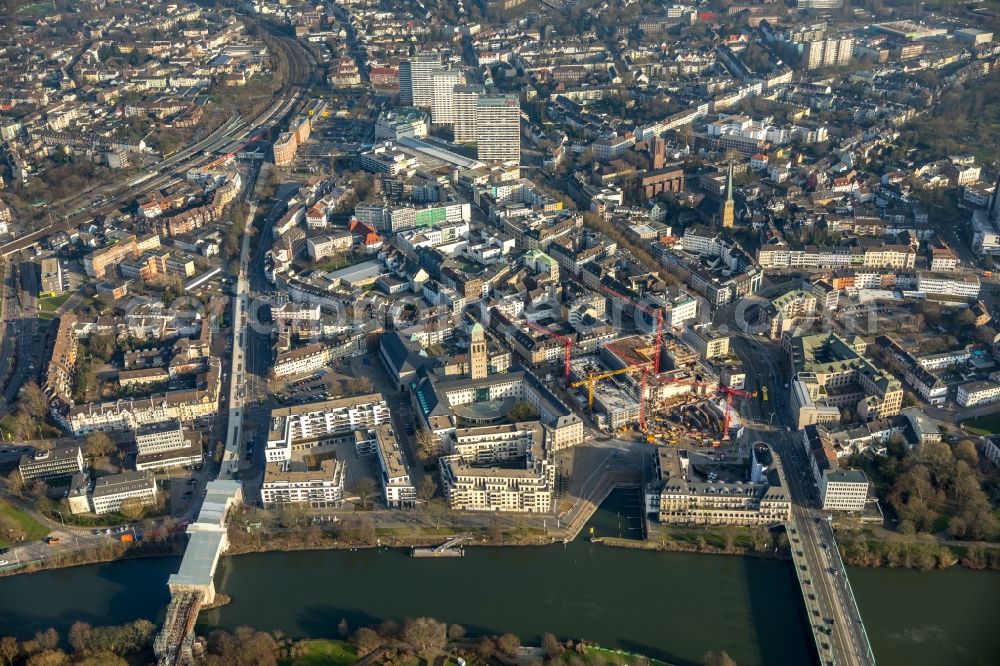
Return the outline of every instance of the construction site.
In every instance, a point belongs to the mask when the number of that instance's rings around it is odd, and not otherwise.
[[[720,385],[710,369],[699,364],[667,370],[658,370],[658,364],[663,361],[663,355],[658,355],[655,337],[649,335],[634,335],[610,342],[598,349],[597,353],[570,358],[568,365],[569,388],[580,391],[573,397],[578,405],[589,413],[598,428],[609,434],[639,431],[651,442],[659,440],[672,444],[717,446],[732,435],[741,425],[737,412],[732,405],[733,398],[755,398],[755,394]]]

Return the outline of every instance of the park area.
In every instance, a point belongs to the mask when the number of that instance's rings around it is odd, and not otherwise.
[[[6,548],[23,541],[34,541],[40,539],[49,533],[49,529],[39,522],[26,512],[0,500],[0,547]]]
[[[962,422],[962,427],[970,433],[983,436],[1000,433],[1000,413],[996,413],[982,416]]]

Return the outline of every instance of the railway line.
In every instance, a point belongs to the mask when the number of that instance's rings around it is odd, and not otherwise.
[[[220,154],[227,155],[226,149],[246,142],[254,135],[263,136],[282,124],[305,100],[315,81],[317,64],[303,47],[295,43],[294,39],[275,33],[275,38],[288,59],[288,72],[289,90],[249,123],[238,116],[230,119],[206,138],[164,159],[156,169],[133,179],[127,183],[125,190],[104,200],[99,207],[78,207],[63,220],[52,224],[0,246],[0,257],[7,257],[14,253],[30,248],[51,234],[66,230],[96,215],[113,213],[122,206],[149,193],[183,181],[185,173],[190,169],[203,167],[217,160]]]

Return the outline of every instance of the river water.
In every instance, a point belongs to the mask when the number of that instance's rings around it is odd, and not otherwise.
[[[201,615],[199,631],[215,626],[231,628],[244,624],[293,636],[333,636],[344,617],[352,628],[389,618],[425,615],[463,624],[470,634],[511,631],[533,642],[546,630],[564,638],[586,638],[607,646],[641,652],[682,665],[699,663],[704,652],[725,649],[742,666],[812,663],[805,614],[790,564],[755,558],[636,551],[599,546],[582,539],[570,544],[542,548],[468,549],[464,558],[414,559],[401,551],[328,551],[245,555],[220,561],[216,587],[234,598],[230,605]],[[1000,664],[1000,634],[994,627],[1000,603],[1000,574],[953,570],[927,573],[886,569],[849,571],[880,666]],[[76,619],[96,624],[120,623],[144,616],[159,622],[167,600],[166,579],[179,565],[177,557],[88,566],[0,579],[0,635],[28,636],[51,625],[64,632]],[[599,534],[635,536],[637,524],[620,514],[620,496],[600,511],[592,523]]]

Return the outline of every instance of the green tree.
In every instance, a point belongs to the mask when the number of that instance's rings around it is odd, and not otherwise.
[[[13,666],[21,653],[21,649],[18,642],[15,638],[8,636],[0,638],[0,666]]]
[[[562,653],[563,647],[562,645],[554,635],[550,633],[546,633],[542,635],[541,648],[548,659],[555,660]]]
[[[496,642],[498,648],[504,655],[511,658],[515,658],[518,654],[519,649],[521,645],[521,641],[519,637],[512,633],[506,633],[497,637]]]

